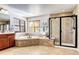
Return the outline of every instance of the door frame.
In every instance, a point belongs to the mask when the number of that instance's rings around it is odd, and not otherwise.
[[[78,32],[77,29],[78,25],[77,24],[77,15],[69,15],[71,16],[67,16],[55,17],[50,17],[49,20],[49,39],[51,39],[51,27],[52,23],[51,25],[51,19],[54,18],[60,18],[60,32],[59,36],[60,34],[60,39],[59,44],[60,42],[59,46],[69,47],[76,48],[77,48],[77,42],[78,44],[77,35],[78,35],[77,32]],[[75,32],[75,46],[72,46],[62,45],[62,23],[61,25],[62,21],[62,18],[66,18],[67,17],[75,17],[76,22],[75,27],[76,25]],[[54,42],[55,44],[55,41]]]

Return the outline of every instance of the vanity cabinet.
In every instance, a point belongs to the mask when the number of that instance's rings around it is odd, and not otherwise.
[[[15,35],[13,34],[0,34],[0,50],[10,47],[14,46],[15,45],[14,38],[15,40]]]

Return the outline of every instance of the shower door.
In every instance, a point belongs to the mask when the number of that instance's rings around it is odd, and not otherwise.
[[[67,16],[57,17],[53,17],[49,19],[49,23],[50,21],[49,26],[49,36],[51,40],[54,36],[56,38],[55,41],[55,45],[68,47],[72,47],[76,48],[77,46],[77,16],[75,15],[73,16]]]
[[[76,25],[77,27],[76,22],[76,17],[72,17],[74,16],[70,17],[61,17],[61,29],[60,27],[61,33],[61,40],[59,41],[61,41],[60,45],[64,46],[73,47],[77,47],[77,44],[76,46],[77,43],[76,39],[77,41],[76,37],[77,35],[76,34],[76,29],[77,29]]]
[[[52,18],[50,22],[51,22],[51,28],[50,26],[51,30],[51,40],[54,36],[56,38],[55,41],[55,45],[60,45],[60,18]]]

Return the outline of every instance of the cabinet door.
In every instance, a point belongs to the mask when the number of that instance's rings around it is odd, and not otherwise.
[[[2,43],[3,41],[3,48],[5,48],[9,47],[9,42],[8,38],[3,38]]]
[[[0,49],[3,49],[3,40],[4,39],[0,38]]]
[[[9,40],[7,38],[3,37],[4,38],[0,38],[0,49],[3,49],[9,47]]]
[[[15,45],[15,40],[14,42],[15,36],[14,35],[10,35],[8,36],[9,42],[9,47],[11,47]]]
[[[3,35],[0,35],[0,49],[3,49],[4,47],[4,43],[3,38],[7,37]]]

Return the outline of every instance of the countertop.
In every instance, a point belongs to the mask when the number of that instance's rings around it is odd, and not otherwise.
[[[14,32],[2,32],[4,33],[0,33],[1,34],[14,34]]]

